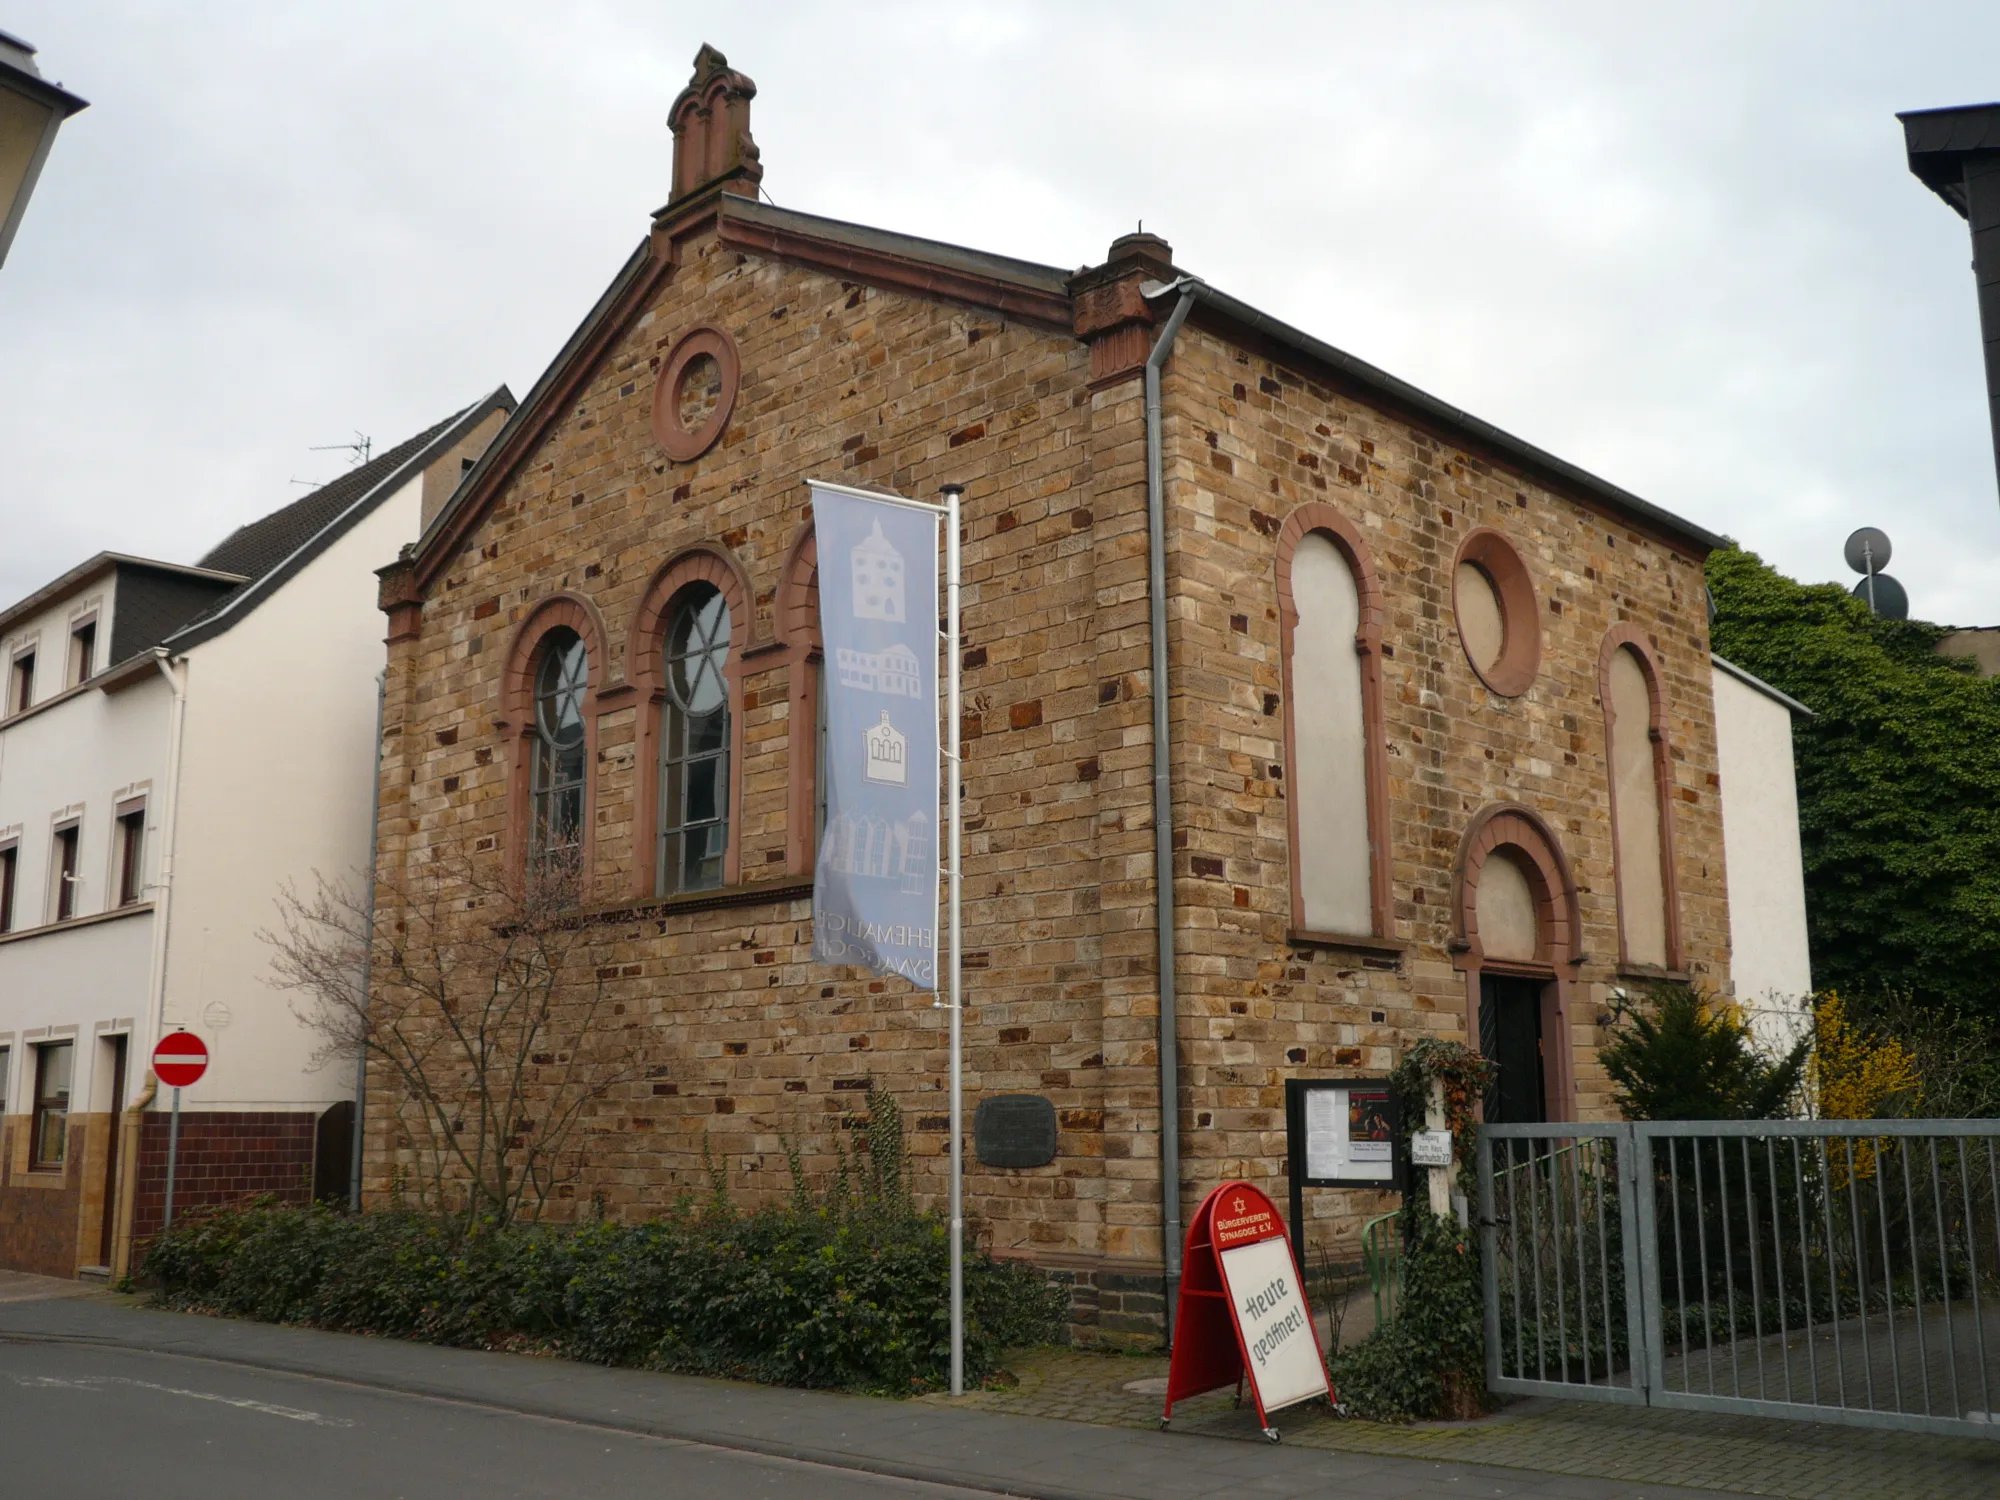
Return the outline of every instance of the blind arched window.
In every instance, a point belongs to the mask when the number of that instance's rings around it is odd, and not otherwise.
[[[1361,660],[1355,646],[1359,620],[1359,590],[1348,560],[1325,532],[1313,531],[1300,539],[1292,556],[1291,583],[1298,621],[1292,636],[1291,707],[1294,742],[1293,794],[1298,800],[1299,846],[1295,851],[1305,927],[1319,932],[1370,935],[1374,932]]]
[[[711,582],[689,584],[674,600],[666,638],[664,668],[666,689],[661,736],[657,877],[659,890],[666,894],[714,889],[723,883],[728,836],[730,726],[726,675],[732,623],[727,600]]]
[[[1678,969],[1678,936],[1669,795],[1671,776],[1658,670],[1634,630],[1621,626],[1608,638],[1601,666],[1600,689],[1605,719],[1622,963],[1645,969]]]
[[[549,632],[541,643],[535,678],[534,709],[534,749],[531,786],[532,810],[532,847],[538,856],[577,850],[581,842],[586,757],[584,707],[589,688],[589,661],[585,644],[575,631],[561,626]]]

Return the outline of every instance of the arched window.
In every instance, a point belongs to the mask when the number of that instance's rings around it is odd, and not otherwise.
[[[584,642],[574,630],[562,626],[549,631],[540,642],[534,682],[533,757],[531,775],[531,847],[538,857],[578,851],[583,820],[586,755],[585,703],[589,690],[589,658]]]
[[[695,582],[677,594],[670,613],[663,672],[666,689],[661,731],[657,881],[662,894],[715,889],[724,883],[729,817],[730,736],[727,673],[732,621],[728,602],[714,583]]]
[[[1679,964],[1670,803],[1671,772],[1658,671],[1640,633],[1623,625],[1608,634],[1600,661],[1600,696],[1604,712],[1622,965],[1642,969],[1675,970]]]
[[[1333,507],[1313,504],[1295,510],[1280,533],[1277,555],[1283,663],[1287,793],[1292,855],[1292,929],[1296,938],[1391,940],[1379,648],[1379,594],[1368,555],[1357,530]]]

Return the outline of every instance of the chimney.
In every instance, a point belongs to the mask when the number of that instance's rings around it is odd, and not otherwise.
[[[691,84],[677,97],[668,117],[674,140],[672,207],[698,193],[720,185],[722,190],[755,199],[763,172],[757,148],[750,134],[750,103],[757,89],[750,77],[729,68],[725,55],[705,43],[696,56]]]
[[[1901,113],[1910,170],[1968,222],[1972,239],[1973,263],[1982,332],[1990,420],[1995,448],[1996,474],[2000,474],[2000,104],[1982,105]]]
[[[1074,333],[1090,347],[1090,381],[1093,389],[1140,374],[1151,348],[1155,311],[1146,301],[1142,289],[1147,282],[1171,282],[1176,276],[1170,244],[1162,237],[1140,231],[1113,240],[1102,265],[1082,269],[1067,282],[1073,301]]]

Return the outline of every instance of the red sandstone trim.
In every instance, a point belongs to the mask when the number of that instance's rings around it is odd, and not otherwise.
[[[1532,810],[1516,804],[1492,804],[1475,815],[1463,836],[1454,877],[1453,906],[1457,939],[1453,944],[1453,965],[1467,976],[1467,1036],[1476,1049],[1479,1037],[1480,976],[1485,972],[1544,980],[1542,1030],[1544,1039],[1546,1112],[1552,1122],[1572,1118],[1575,1106],[1575,1070],[1571,1025],[1574,976],[1586,957],[1581,950],[1581,919],[1574,879],[1553,830]],[[1533,963],[1486,958],[1477,925],[1476,891],[1487,857],[1501,847],[1521,855],[1534,897],[1537,919],[1537,953]]]
[[[662,364],[655,387],[651,418],[652,431],[670,460],[687,463],[701,456],[723,436],[739,390],[740,364],[734,341],[722,329],[703,325],[683,334]],[[682,426],[678,409],[679,384],[690,363],[705,354],[714,358],[720,367],[722,389],[715,407],[699,427],[691,430]]]
[[[585,741],[585,771],[582,818],[579,833],[582,886],[589,892],[594,865],[598,725],[608,668],[605,630],[593,604],[583,596],[566,592],[549,596],[534,607],[515,630],[500,679],[501,715],[494,721],[509,755],[507,825],[507,856],[516,870],[523,869],[531,838],[531,784],[534,747],[534,681],[539,645],[550,630],[565,626],[575,631],[585,644],[589,665],[589,687],[584,707]]]
[[[777,620],[779,633],[786,643],[789,674],[787,847],[787,869],[794,875],[811,875],[816,862],[815,835],[817,788],[818,685],[823,656],[819,617],[816,539],[811,521],[807,521],[794,539],[781,574]]]
[[[1541,626],[1538,601],[1525,563],[1511,542],[1500,532],[1488,527],[1476,527],[1465,536],[1454,559],[1450,581],[1456,622],[1456,576],[1459,565],[1471,562],[1491,580],[1500,600],[1504,633],[1500,657],[1489,667],[1482,668],[1465,645],[1463,631],[1459,631],[1461,648],[1476,675],[1491,691],[1508,698],[1524,694],[1537,676],[1541,654]]]
[[[679,261],[674,239],[657,231],[650,237],[645,265],[621,294],[580,334],[574,351],[531,410],[518,410],[487,455],[486,467],[475,488],[459,500],[446,523],[414,558],[411,583],[414,593],[425,594],[533,454],[541,448],[551,429],[567,415],[609,351],[623,335],[630,320],[650,303]]]
[[[1604,721],[1607,782],[1610,800],[1614,882],[1624,863],[1618,844],[1617,783],[1612,751],[1616,726],[1610,686],[1611,663],[1617,650],[1631,648],[1640,665],[1649,693],[1648,735],[1651,747],[1658,812],[1667,976],[1683,969],[1680,935],[1678,884],[1673,832],[1673,779],[1664,703],[1664,684],[1650,642],[1636,626],[1621,623],[1608,630],[1601,647],[1598,668],[1598,693]],[[1625,902],[1622,885],[1618,885],[1619,962],[1621,969],[1650,970],[1650,966],[1633,965],[1625,938]]]
[[[1361,663],[1366,796],[1370,869],[1371,936],[1383,940],[1393,940],[1392,875],[1389,843],[1388,774],[1381,674],[1381,634],[1384,596],[1371,555],[1357,527],[1334,506],[1310,502],[1292,510],[1277,538],[1275,560],[1280,622],[1284,746],[1288,775],[1298,762],[1293,709],[1292,654],[1298,614],[1291,581],[1292,560],[1300,540],[1314,532],[1325,534],[1347,560],[1356,583],[1358,610],[1355,649]],[[1296,791],[1288,786],[1285,801],[1291,852],[1290,927],[1295,933],[1308,931],[1296,855],[1301,843]]]
[[[739,561],[719,544],[702,543],[675,556],[657,572],[642,597],[629,633],[625,659],[627,678],[640,697],[636,732],[633,897],[642,901],[660,894],[656,843],[659,825],[659,767],[661,721],[667,697],[662,661],[673,601],[687,586],[708,582],[721,591],[731,615],[730,651],[725,671],[729,717],[729,811],[723,882],[727,888],[741,881],[740,860],[744,758],[741,752],[744,708],[745,655],[754,633],[751,586]]]
[[[753,223],[734,217],[724,208],[717,220],[718,242],[729,249],[753,252],[882,289],[969,306],[1066,335],[1073,332],[1072,304],[1066,295],[1045,293],[982,275],[827,240],[788,229]]]

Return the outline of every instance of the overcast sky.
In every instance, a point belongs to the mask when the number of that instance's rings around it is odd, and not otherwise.
[[[0,282],[0,603],[20,596],[101,548],[190,561],[229,530],[338,473],[345,456],[310,449],[367,433],[381,449],[502,383],[524,394],[629,253],[669,189],[667,110],[705,39],[758,82],[753,126],[776,203],[1063,265],[1091,263],[1137,221],[1172,240],[1178,262],[1229,292],[1759,552],[1798,578],[1849,581],[1839,544],[1862,523],[1887,529],[1916,615],[1965,624],[2000,624],[2000,520],[1965,224],[1907,173],[1896,112],[2000,97],[2000,5],[1792,4],[1149,3],[517,3],[513,0],[253,4],[0,0],[0,25],[39,46],[42,70],[92,101],[63,131]]]

